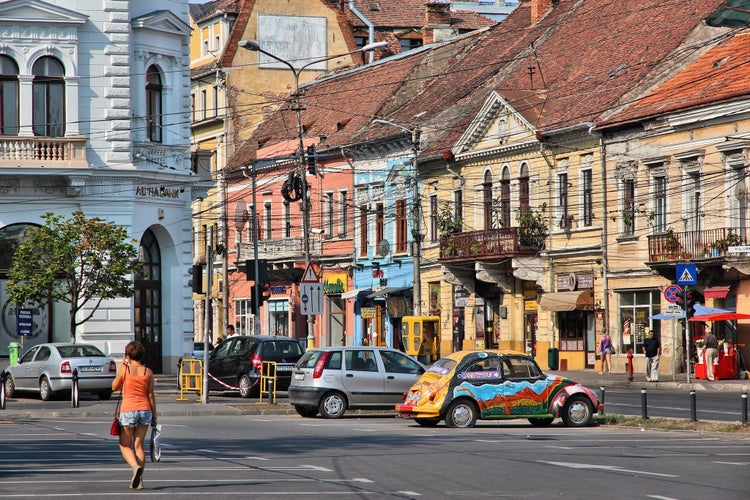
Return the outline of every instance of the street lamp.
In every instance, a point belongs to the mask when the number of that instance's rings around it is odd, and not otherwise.
[[[393,126],[411,134],[411,138],[413,158],[413,169],[412,191],[413,203],[412,220],[413,225],[412,234],[414,242],[413,261],[414,270],[413,285],[413,312],[414,316],[421,316],[421,276],[420,272],[421,264],[421,238],[420,197],[418,183],[418,178],[417,161],[420,145],[421,130],[418,126],[411,129],[399,124],[388,120],[380,119],[375,119],[372,123]]]
[[[285,65],[292,73],[294,77],[293,109],[296,113],[298,148],[297,154],[302,182],[301,194],[302,198],[304,256],[306,268],[311,264],[309,231],[310,225],[310,207],[308,198],[306,176],[305,151],[303,137],[303,130],[301,113],[302,109],[299,88],[299,77],[302,71],[310,66],[333,59],[361,52],[369,52],[388,46],[388,42],[379,42],[366,45],[356,50],[341,54],[333,55],[312,60],[297,68],[288,61],[270,52],[263,50],[257,42],[250,40],[243,40],[238,42],[238,46],[245,49],[261,53]],[[314,347],[313,319],[311,315],[307,315],[307,343],[309,349]]]

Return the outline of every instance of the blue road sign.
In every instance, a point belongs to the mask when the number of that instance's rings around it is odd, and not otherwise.
[[[697,285],[697,266],[694,264],[676,264],[676,280],[677,284],[682,285]]]
[[[17,335],[20,336],[29,336],[29,337],[33,335],[33,310],[25,308],[19,308],[16,310],[17,318]]]
[[[666,300],[671,303],[675,303],[679,300],[679,295],[683,289],[679,286],[673,284],[666,287],[663,293]]]

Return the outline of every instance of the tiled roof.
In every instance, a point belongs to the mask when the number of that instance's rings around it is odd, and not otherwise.
[[[378,28],[414,28],[421,29],[425,23],[425,0],[355,0],[354,4],[357,10]],[[354,28],[367,28],[366,24],[349,10],[347,0],[347,18]]]
[[[498,22],[474,11],[451,11],[451,25],[465,32],[466,31],[475,30],[491,26]]]
[[[190,14],[194,21],[198,23],[220,11],[223,13],[231,13],[236,14],[239,10],[239,6],[240,0],[216,0],[202,4],[190,3]]]
[[[750,96],[750,33],[741,33],[721,42],[706,52],[696,61],[686,67],[667,81],[653,89],[622,112],[610,117],[604,125],[613,125],[666,113],[724,101],[741,96]]]

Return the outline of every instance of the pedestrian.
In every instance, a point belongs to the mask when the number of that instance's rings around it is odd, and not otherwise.
[[[606,366],[606,372],[611,375],[611,364],[612,344],[611,339],[607,332],[605,332],[602,339],[600,343],[600,353],[602,361],[602,365],[600,374],[604,374]]]
[[[653,330],[648,329],[647,333],[648,337],[644,341],[642,350],[646,357],[646,377],[649,382],[658,382],[659,358],[661,349],[659,340],[655,338]]]
[[[230,324],[228,324],[226,328],[226,338],[229,338],[234,337],[239,335],[236,333],[234,325]]]
[[[705,353],[706,372],[708,380],[712,381],[715,380],[714,367],[714,361],[717,357],[717,349],[718,345],[717,338],[712,332],[710,327],[706,326],[704,339]]]
[[[133,341],[126,345],[121,368],[112,384],[113,391],[121,390],[120,422],[121,428],[119,439],[120,451],[133,472],[131,478],[130,489],[143,489],[143,475],[145,464],[144,442],[149,425],[155,426],[157,421],[153,371],[143,365],[145,350],[144,346],[138,341]]]

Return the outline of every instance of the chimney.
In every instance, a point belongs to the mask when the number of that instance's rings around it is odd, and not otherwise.
[[[458,34],[456,29],[451,28],[451,24],[450,1],[432,0],[425,3],[426,10],[425,19],[426,23],[422,30],[423,36],[422,35],[424,45],[454,37]]]
[[[543,18],[548,12],[552,8],[552,4],[557,2],[555,0],[531,0],[531,22],[535,23]]]

